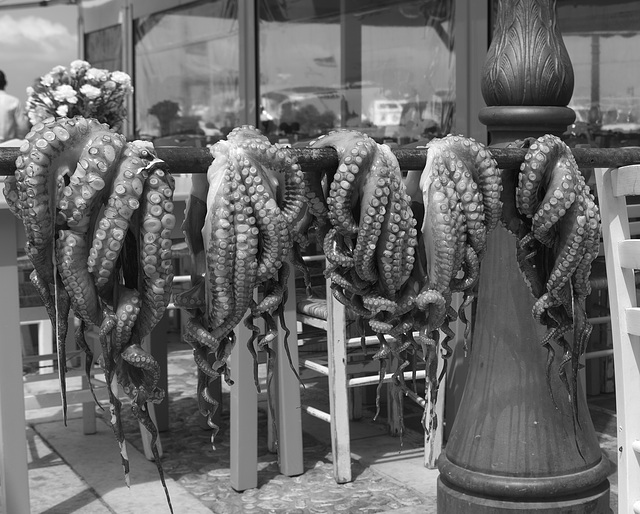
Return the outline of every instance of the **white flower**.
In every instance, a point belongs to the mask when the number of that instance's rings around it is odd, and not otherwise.
[[[98,82],[102,82],[107,80],[108,76],[108,71],[103,69],[93,68],[89,68],[86,73],[86,79],[93,80]]]
[[[73,87],[69,85],[63,84],[54,89],[52,93],[55,100],[62,102],[67,102],[71,104],[77,103],[77,93]]]
[[[100,88],[98,88],[89,84],[85,84],[80,87],[80,92],[90,100],[96,99],[96,98],[100,97],[101,93],[101,92]]]
[[[58,65],[53,68],[52,69],[50,73],[53,74],[62,74],[66,72],[66,68],[64,66]]]
[[[69,67],[56,66],[31,87],[27,88],[28,98],[26,104],[27,113],[32,124],[53,116],[66,116],[79,115],[95,118],[112,126],[117,126],[126,115],[125,96],[132,93],[131,76],[121,71],[109,72],[108,70],[95,68],[88,62],[83,60],[74,60]]]
[[[51,74],[49,72],[42,77],[40,81],[42,85],[47,86],[51,86],[53,83],[53,78]]]
[[[75,60],[70,63],[70,68],[71,72],[77,72],[84,69],[88,69],[90,68],[90,64],[86,61],[82,60]]]
[[[131,85],[131,78],[128,74],[121,71],[114,71],[111,75],[111,80],[126,87]]]

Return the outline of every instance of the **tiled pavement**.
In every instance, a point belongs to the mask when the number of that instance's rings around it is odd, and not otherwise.
[[[267,451],[266,430],[266,402],[260,403],[259,470],[258,488],[240,493],[230,488],[228,414],[224,412],[220,431],[216,438],[216,450],[211,449],[209,431],[203,430],[195,399],[196,378],[190,350],[177,343],[169,347],[170,430],[161,434],[164,455],[162,460],[175,512],[182,513],[214,512],[219,513],[310,513],[333,512],[363,513],[394,512],[398,514],[436,513],[436,472],[423,467],[422,435],[409,428],[402,441],[387,435],[384,422],[371,422],[371,415],[351,424],[354,482],[338,486],[333,479],[328,425],[303,413],[304,447],[304,474],[289,478],[278,473],[277,456]],[[72,409],[68,428],[63,426],[58,408],[28,413],[29,472],[32,514],[168,512],[155,465],[143,459],[137,422],[125,415],[125,427],[130,448],[131,470],[131,488],[127,489],[123,480],[117,445],[107,424],[99,421],[97,435],[82,436],[79,409]],[[615,451],[615,440],[612,435],[615,422],[605,403],[592,411],[603,449],[613,458]],[[306,388],[306,402],[327,402],[320,388]],[[615,510],[615,473],[612,477],[612,506]]]
[[[304,474],[289,478],[278,473],[277,455],[268,452],[266,434],[266,400],[259,401],[258,489],[235,492],[229,484],[230,462],[228,411],[224,411],[213,451],[210,442],[211,431],[203,430],[195,399],[196,377],[191,351],[178,343],[171,345],[169,354],[170,430],[161,434],[164,455],[162,461],[176,513],[212,512],[221,513],[261,512],[278,513],[362,512],[435,513],[435,483],[438,471],[423,468],[422,435],[409,429],[402,440],[388,436],[384,421],[372,422],[370,414],[352,425],[353,483],[338,485],[334,480],[328,424],[303,413]],[[124,421],[131,462],[131,489],[127,490],[123,480],[117,445],[107,422],[98,421],[98,434],[82,436],[80,407],[71,409],[69,427],[63,427],[58,408],[28,413],[29,465],[32,514],[113,512],[118,513],[168,512],[155,465],[143,459],[139,428],[131,415],[125,414]],[[319,408],[326,408],[327,398],[317,388],[307,387],[303,392],[306,401]],[[98,408],[96,412],[102,419],[104,415]]]

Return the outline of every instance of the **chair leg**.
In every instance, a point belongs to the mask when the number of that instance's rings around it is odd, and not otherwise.
[[[257,410],[257,394],[253,378],[253,359],[247,347],[246,342],[250,336],[249,330],[241,323],[235,328],[236,341],[231,354],[231,377],[233,384],[230,388],[230,483],[232,488],[238,492],[257,487],[257,425],[258,421]]]
[[[284,319],[286,326],[291,332],[286,342],[284,327],[279,326],[276,351],[275,381],[276,385],[278,438],[280,471],[287,476],[294,476],[302,474],[304,470],[303,463],[302,434],[300,400],[300,383],[291,366],[298,370],[297,322],[295,288],[295,278],[292,273],[288,281],[288,298],[285,306]],[[291,360],[287,358],[287,347]]]
[[[346,366],[347,359],[346,350],[347,335],[346,330],[346,311],[344,306],[334,299],[330,285],[330,281],[327,281],[327,303],[328,315],[327,320],[328,328],[327,333],[329,398],[330,402],[332,453],[333,457],[334,477],[337,483],[346,483],[352,481],[350,446],[349,409]]]

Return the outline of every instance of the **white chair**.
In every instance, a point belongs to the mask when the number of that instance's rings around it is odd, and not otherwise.
[[[619,512],[631,512],[640,513],[640,403],[637,398],[640,387],[640,311],[637,301],[635,270],[640,268],[640,239],[631,239],[626,196],[640,195],[640,165],[609,169],[596,169],[596,179],[601,215],[611,318],[615,375],[618,436],[618,498]]]
[[[344,483],[352,481],[351,464],[350,419],[358,417],[361,398],[356,392],[362,386],[377,384],[380,379],[377,362],[370,359],[366,362],[350,362],[349,349],[360,348],[360,337],[350,337],[348,328],[349,322],[347,308],[333,297],[329,281],[325,283],[326,299],[304,300],[297,302],[297,319],[299,323],[318,328],[326,332],[326,359],[308,358],[300,358],[299,366],[328,377],[330,413],[302,403],[301,407],[307,414],[330,423],[334,476],[337,483]],[[393,373],[389,371],[382,380],[388,385],[388,419],[390,434],[400,434],[401,428],[398,420],[402,405],[398,400],[394,390]],[[439,423],[438,428],[427,440],[425,436],[425,467],[434,468],[443,444],[443,423]],[[438,417],[442,420],[444,415],[444,387],[440,387],[436,409]],[[422,380],[426,377],[424,370],[416,371],[415,378]],[[414,378],[412,371],[406,371],[405,380],[409,382]],[[417,397],[409,397],[423,406],[424,399]],[[377,338],[373,336],[367,338],[367,343],[377,343]],[[298,339],[305,337],[301,334],[297,334]],[[295,301],[290,297],[289,302]]]
[[[592,292],[587,304],[589,320],[594,329],[592,334],[590,344],[584,356],[585,367],[580,370],[581,378],[586,394],[595,394],[608,393],[613,391],[613,373],[611,368],[613,361],[613,349],[611,343],[611,319],[608,300],[608,283],[605,264],[604,247],[602,243],[599,254],[592,266],[591,279]],[[630,238],[640,238],[640,203],[627,203],[627,215],[629,222],[629,232]],[[636,285],[640,287],[640,274],[635,273]],[[596,343],[593,348],[591,343]]]

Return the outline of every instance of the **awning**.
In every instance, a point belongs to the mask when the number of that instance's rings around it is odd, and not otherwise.
[[[0,11],[5,10],[10,10],[28,8],[32,8],[45,7],[57,5],[77,5],[77,0],[9,0],[9,3],[0,3]]]

